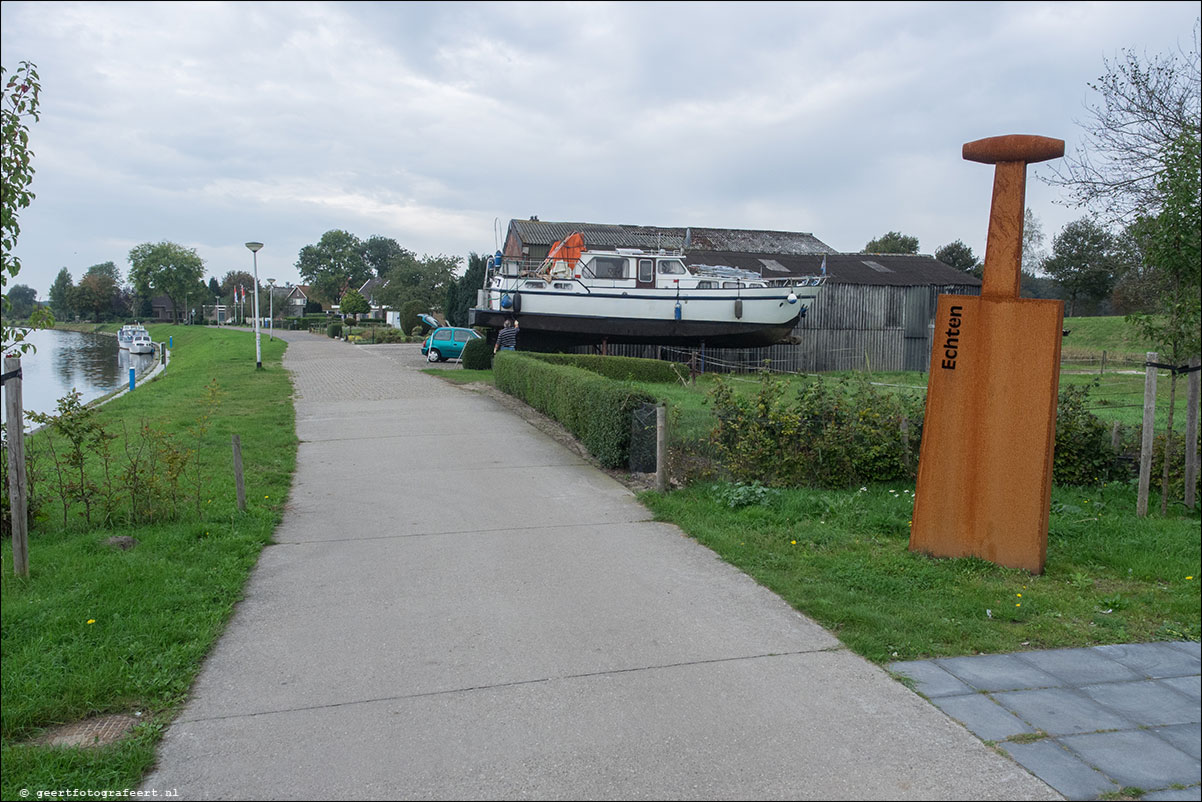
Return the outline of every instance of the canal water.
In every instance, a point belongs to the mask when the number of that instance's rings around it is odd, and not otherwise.
[[[116,336],[55,330],[36,330],[28,332],[26,339],[36,345],[37,353],[28,353],[22,357],[22,404],[26,411],[55,412],[58,400],[75,389],[81,393],[81,400],[86,403],[129,385],[129,368],[134,367],[137,376],[154,367],[156,355],[133,355],[119,348]]]

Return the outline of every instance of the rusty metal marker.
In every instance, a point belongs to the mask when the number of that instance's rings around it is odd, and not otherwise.
[[[1064,156],[1064,141],[1031,135],[1010,135],[979,140],[963,145],[964,159],[996,165],[981,297],[941,295],[938,299],[910,549],[942,557],[972,556],[1041,574],[1045,565],[1063,316],[1062,301],[1019,298],[1027,164]]]

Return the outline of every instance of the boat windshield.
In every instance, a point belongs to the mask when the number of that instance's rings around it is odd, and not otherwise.
[[[584,263],[582,270],[582,277],[612,280],[626,279],[626,259],[621,257],[597,256]]]
[[[663,275],[681,275],[687,272],[682,263],[678,260],[661,260],[659,263],[659,273]]]

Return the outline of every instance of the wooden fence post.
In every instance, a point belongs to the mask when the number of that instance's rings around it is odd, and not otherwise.
[[[1198,459],[1198,431],[1200,374],[1198,368],[1201,361],[1197,356],[1188,362],[1191,369],[1188,375],[1188,403],[1185,452],[1186,456],[1185,475],[1185,504],[1188,509],[1193,509],[1196,504],[1196,485],[1199,466]]]
[[[240,442],[240,438],[238,434],[232,434],[233,459],[236,487],[238,510],[245,512],[246,504],[243,469]]]
[[[29,577],[28,540],[27,481],[24,442],[24,429],[21,378],[21,362],[19,354],[4,355],[3,364],[3,380],[7,434],[8,487],[12,527],[12,545],[14,573],[18,576]]]
[[[1156,394],[1157,368],[1152,365],[1157,362],[1158,356],[1157,352],[1146,352],[1146,367],[1142,433],[1137,503],[1137,517],[1146,517],[1147,513],[1154,440],[1154,421]]]

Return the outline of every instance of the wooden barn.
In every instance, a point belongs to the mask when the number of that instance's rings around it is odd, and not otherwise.
[[[724,265],[751,270],[776,279],[827,273],[827,284],[808,315],[800,321],[788,343],[753,349],[710,349],[704,354],[709,367],[758,368],[768,359],[774,369],[809,372],[869,369],[876,371],[928,370],[936,298],[940,294],[979,295],[981,280],[925,255],[839,253],[808,233],[726,229],[545,222],[535,219],[510,221],[503,250],[506,256],[542,259],[555,242],[580,231],[587,245],[600,248],[682,249],[688,264]],[[608,353],[684,360],[693,355],[686,350],[655,346],[611,345]]]

